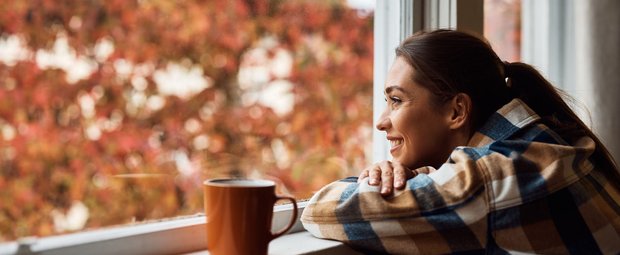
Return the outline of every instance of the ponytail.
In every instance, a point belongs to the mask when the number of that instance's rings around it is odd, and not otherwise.
[[[605,171],[610,170],[605,174],[610,174],[620,180],[620,174],[617,170],[617,165],[610,153],[602,143],[566,103],[565,100],[571,101],[574,99],[561,90],[557,89],[542,76],[538,71],[528,64],[520,63],[512,63],[504,62],[504,73],[508,80],[508,86],[514,96],[522,100],[539,115],[540,115],[544,123],[548,125],[564,139],[570,143],[586,135],[595,141],[596,147],[593,156],[594,161]]]

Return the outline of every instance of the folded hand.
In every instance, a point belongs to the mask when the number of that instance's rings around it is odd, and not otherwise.
[[[358,183],[368,177],[368,181],[369,185],[377,186],[381,187],[380,193],[384,196],[392,195],[394,188],[399,189],[403,189],[407,180],[415,177],[416,173],[396,161],[383,161],[375,164],[363,170],[358,177]]]

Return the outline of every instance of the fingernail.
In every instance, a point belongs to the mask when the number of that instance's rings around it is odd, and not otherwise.
[[[403,184],[403,182],[401,181],[397,181],[396,184],[397,187],[401,187]]]
[[[378,180],[376,179],[370,179],[369,184],[374,185],[378,183]]]
[[[389,191],[389,189],[387,188],[382,188],[381,193],[388,193]]]

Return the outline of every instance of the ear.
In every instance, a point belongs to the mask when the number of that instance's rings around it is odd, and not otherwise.
[[[466,128],[469,123],[471,115],[472,107],[472,103],[471,99],[467,94],[463,93],[457,93],[446,105],[447,109],[447,119],[449,128],[453,130],[464,128]]]

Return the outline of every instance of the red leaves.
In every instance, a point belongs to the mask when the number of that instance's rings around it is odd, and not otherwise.
[[[65,210],[77,199],[88,207],[90,216],[86,228],[130,222],[132,218],[139,220],[196,213],[202,210],[201,180],[208,177],[235,176],[271,178],[300,198],[306,198],[321,185],[350,173],[365,160],[364,147],[369,146],[370,135],[362,135],[371,125],[372,61],[372,18],[364,18],[338,4],[309,1],[124,1],[70,1],[62,5],[49,0],[12,2],[0,6],[0,32],[23,35],[33,56],[12,66],[0,65],[0,190],[0,237],[12,239],[22,236],[52,234],[51,209]],[[70,85],[66,80],[67,74],[79,65],[63,69],[39,69],[34,56],[38,49],[51,49],[59,33],[65,33],[70,46],[77,55],[97,62],[93,73]],[[154,76],[155,70],[163,69],[170,63],[187,67],[200,66],[210,87],[187,98],[160,94]],[[276,49],[294,57],[290,66],[269,68],[265,83],[240,88],[238,75],[244,54],[257,47],[265,47],[268,59],[274,59]],[[290,85],[275,100],[292,99],[293,111],[277,114],[272,105],[259,100],[248,103],[243,100],[248,94],[270,86],[276,80]],[[95,46],[103,37],[114,44],[108,58],[96,58]],[[174,81],[175,86],[185,86],[183,81]],[[29,204],[23,208],[14,204]]]

